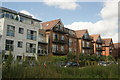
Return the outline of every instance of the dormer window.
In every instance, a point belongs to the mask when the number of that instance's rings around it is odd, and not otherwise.
[[[15,20],[19,21],[20,20],[18,14],[15,18]]]
[[[83,37],[85,39],[89,39],[89,37],[88,33],[85,33]]]
[[[24,18],[20,16],[20,22],[23,22],[24,20]]]
[[[99,42],[101,42],[101,38],[100,37],[96,40]]]
[[[6,18],[9,18],[9,13],[7,13],[5,14]]]
[[[14,15],[10,14],[9,18],[10,16],[10,19],[14,19]]]

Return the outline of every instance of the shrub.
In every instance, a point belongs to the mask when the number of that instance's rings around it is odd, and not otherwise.
[[[55,62],[60,61],[66,62],[67,58],[66,56],[52,56],[52,57]]]

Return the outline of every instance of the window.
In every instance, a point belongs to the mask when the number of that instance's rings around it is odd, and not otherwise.
[[[6,40],[6,45],[5,50],[12,51],[13,51],[14,47],[14,41],[10,40]]]
[[[31,20],[31,24],[34,24],[34,22],[35,21]]]
[[[23,44],[23,42],[19,41],[18,42],[18,47],[21,48],[22,48]]]
[[[45,42],[45,35],[41,33],[39,35],[39,39],[41,42]]]
[[[89,42],[87,42],[87,47],[89,47]]]
[[[26,45],[26,52],[29,53],[36,53],[36,44],[28,43]]]
[[[85,47],[85,42],[83,40],[82,43],[83,47]]]
[[[69,48],[69,52],[72,52],[72,48]]]
[[[7,25],[7,36],[13,36],[14,38],[15,34],[15,26]]]
[[[10,19],[14,19],[14,15],[12,14],[9,15]]]
[[[56,45],[52,45],[52,52],[56,52]]]
[[[102,45],[99,45],[99,48],[102,48]]]
[[[64,46],[61,46],[61,51],[64,51]]]
[[[88,39],[89,38],[89,34],[87,33],[85,33],[83,37],[85,38],[83,39]]]
[[[64,40],[64,36],[62,34],[61,39],[62,40]]]
[[[69,46],[73,45],[72,44],[72,39],[69,39]]]
[[[19,28],[19,33],[22,34],[24,33],[24,28]]]
[[[83,48],[82,53],[85,53],[85,50]]]
[[[5,14],[6,13],[0,13],[0,18],[4,18]]]
[[[17,56],[17,60],[22,60],[22,56]]]
[[[20,16],[20,22],[24,22],[25,19],[23,19],[25,18]]]
[[[53,33],[53,41],[55,38],[55,33]]]
[[[32,30],[27,30],[27,39],[34,40],[38,39],[37,38],[37,32]]]
[[[9,18],[9,13],[6,13],[5,16],[7,18]]]
[[[96,44],[96,48],[98,48],[98,44]]]
[[[58,34],[53,33],[53,40],[58,40]]]

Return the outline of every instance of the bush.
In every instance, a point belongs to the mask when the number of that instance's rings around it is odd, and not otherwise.
[[[52,56],[52,57],[55,62],[60,61],[66,62],[67,58],[66,56]]]
[[[77,56],[75,54],[69,53],[68,53],[67,57],[67,61],[77,62]]]

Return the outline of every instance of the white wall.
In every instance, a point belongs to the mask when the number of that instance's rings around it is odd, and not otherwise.
[[[14,55],[16,60],[16,56],[19,55],[23,56],[23,52],[25,56],[35,56],[31,53],[26,53],[26,44],[27,42],[36,44],[36,53],[38,49],[37,45],[38,47],[38,38],[39,32],[38,34],[39,28],[40,27],[36,27],[32,25],[26,24],[15,20],[7,19],[9,18],[4,18],[3,20],[2,18],[1,24],[2,22],[2,26],[4,26],[3,31],[2,41],[1,42],[2,44],[0,44],[1,45],[2,45],[2,51],[3,50],[5,50],[5,43],[6,39],[10,40],[14,40],[14,51],[12,52]],[[37,40],[36,41],[30,40],[27,39],[27,29],[28,29],[32,30],[37,31]],[[15,27],[15,37],[6,36],[7,26],[8,25],[16,26]],[[22,41],[23,42],[23,46],[24,47],[20,48],[17,47],[18,41]],[[18,33],[19,27],[24,28],[24,34],[20,34]],[[8,53],[9,52],[5,53],[8,54]]]

